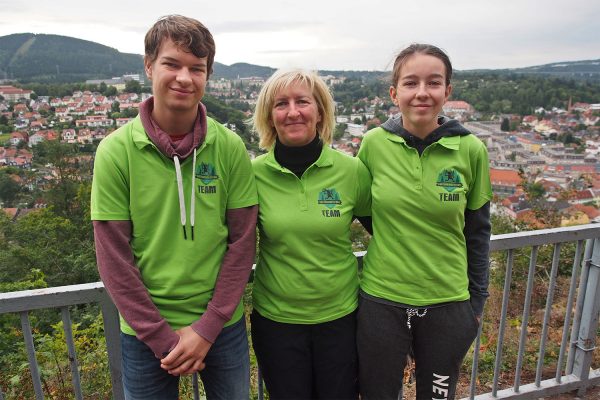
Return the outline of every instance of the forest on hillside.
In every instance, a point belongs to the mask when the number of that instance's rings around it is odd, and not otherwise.
[[[566,109],[569,102],[600,103],[600,82],[586,82],[569,79],[535,76],[516,74],[507,75],[495,73],[458,73],[453,76],[452,83],[453,89],[450,100],[462,100],[472,105],[476,111],[485,115],[511,114],[524,115],[533,114],[534,110],[540,107],[550,111],[553,107]],[[364,103],[363,99],[373,99],[377,96],[387,102],[387,107],[392,105],[389,99],[390,75],[383,75],[377,79],[367,81],[363,79],[355,78],[346,79],[344,83],[334,85],[332,90],[336,101],[342,103],[347,110],[355,109]]]
[[[89,79],[109,78],[129,73],[138,73],[143,70],[142,55],[120,53],[115,49],[93,42],[64,36],[54,35],[24,33],[0,37],[0,78],[7,78],[16,79],[26,82],[74,82]]]

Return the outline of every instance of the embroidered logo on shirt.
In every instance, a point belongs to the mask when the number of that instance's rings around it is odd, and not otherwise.
[[[340,210],[334,210],[335,207],[342,204],[341,197],[339,193],[333,188],[325,188],[319,193],[318,200],[318,205],[323,205],[327,208],[322,211],[322,215],[326,217],[340,217],[341,215]]]
[[[196,172],[195,170],[196,178],[201,180],[205,184],[210,184],[214,180],[219,178],[216,172],[215,168],[212,164],[203,162],[196,166]]]
[[[208,185],[219,178],[215,168],[212,164],[202,162],[196,166],[195,174],[197,179],[206,185]],[[201,193],[207,193],[209,194],[216,193],[216,186],[208,186],[198,185],[198,191]]]
[[[444,188],[447,192],[451,192],[458,188],[462,188],[463,186],[459,172],[453,169],[445,169],[439,173],[436,185]]]
[[[459,193],[451,193],[455,190],[464,187],[459,172],[453,169],[443,169],[438,175],[436,186],[442,187],[447,193],[439,193],[440,201],[459,201],[460,199]]]

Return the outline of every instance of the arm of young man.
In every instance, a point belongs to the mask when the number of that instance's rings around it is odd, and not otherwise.
[[[179,342],[167,356],[161,360],[161,367],[174,375],[190,374],[204,368],[203,360],[222,329],[225,323],[230,320],[242,296],[251,271],[256,249],[256,222],[258,211],[258,205],[254,206],[227,210],[226,216],[229,232],[228,245],[216,283],[213,296],[201,318],[190,326],[181,329],[176,332],[181,338]]]
[[[135,264],[133,254],[129,243],[131,238],[131,221],[98,221],[93,221],[97,261],[100,276],[107,290],[120,313],[127,322],[136,333],[136,337],[150,347],[157,358],[161,358],[173,348],[175,347],[179,340],[179,336],[172,330],[166,321],[160,314],[143,283],[138,269]]]

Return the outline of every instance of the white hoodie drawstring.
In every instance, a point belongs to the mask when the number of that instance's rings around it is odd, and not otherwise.
[[[190,212],[191,237],[192,241],[194,240],[194,236],[195,214],[195,180],[196,158],[196,149],[194,148],[193,156],[192,173],[192,179],[190,205],[191,203]]]
[[[183,231],[184,239],[187,240],[186,224],[187,220],[185,202],[184,198],[183,185],[180,162],[178,156],[174,156],[174,160],[178,190],[178,194],[180,210],[180,219]],[[192,169],[191,203],[190,212],[191,238],[194,241],[195,208],[195,177],[196,155],[196,149],[194,149]]]

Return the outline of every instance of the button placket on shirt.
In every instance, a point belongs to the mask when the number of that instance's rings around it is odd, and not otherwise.
[[[416,149],[411,149],[411,156],[413,168],[413,176],[415,183],[414,188],[418,190],[422,190],[423,186],[423,169],[421,159]]]
[[[300,195],[299,199],[300,205],[300,211],[308,211],[308,192],[307,188],[308,184],[308,176],[313,165],[311,165],[303,174],[301,178],[299,178],[300,186]]]

